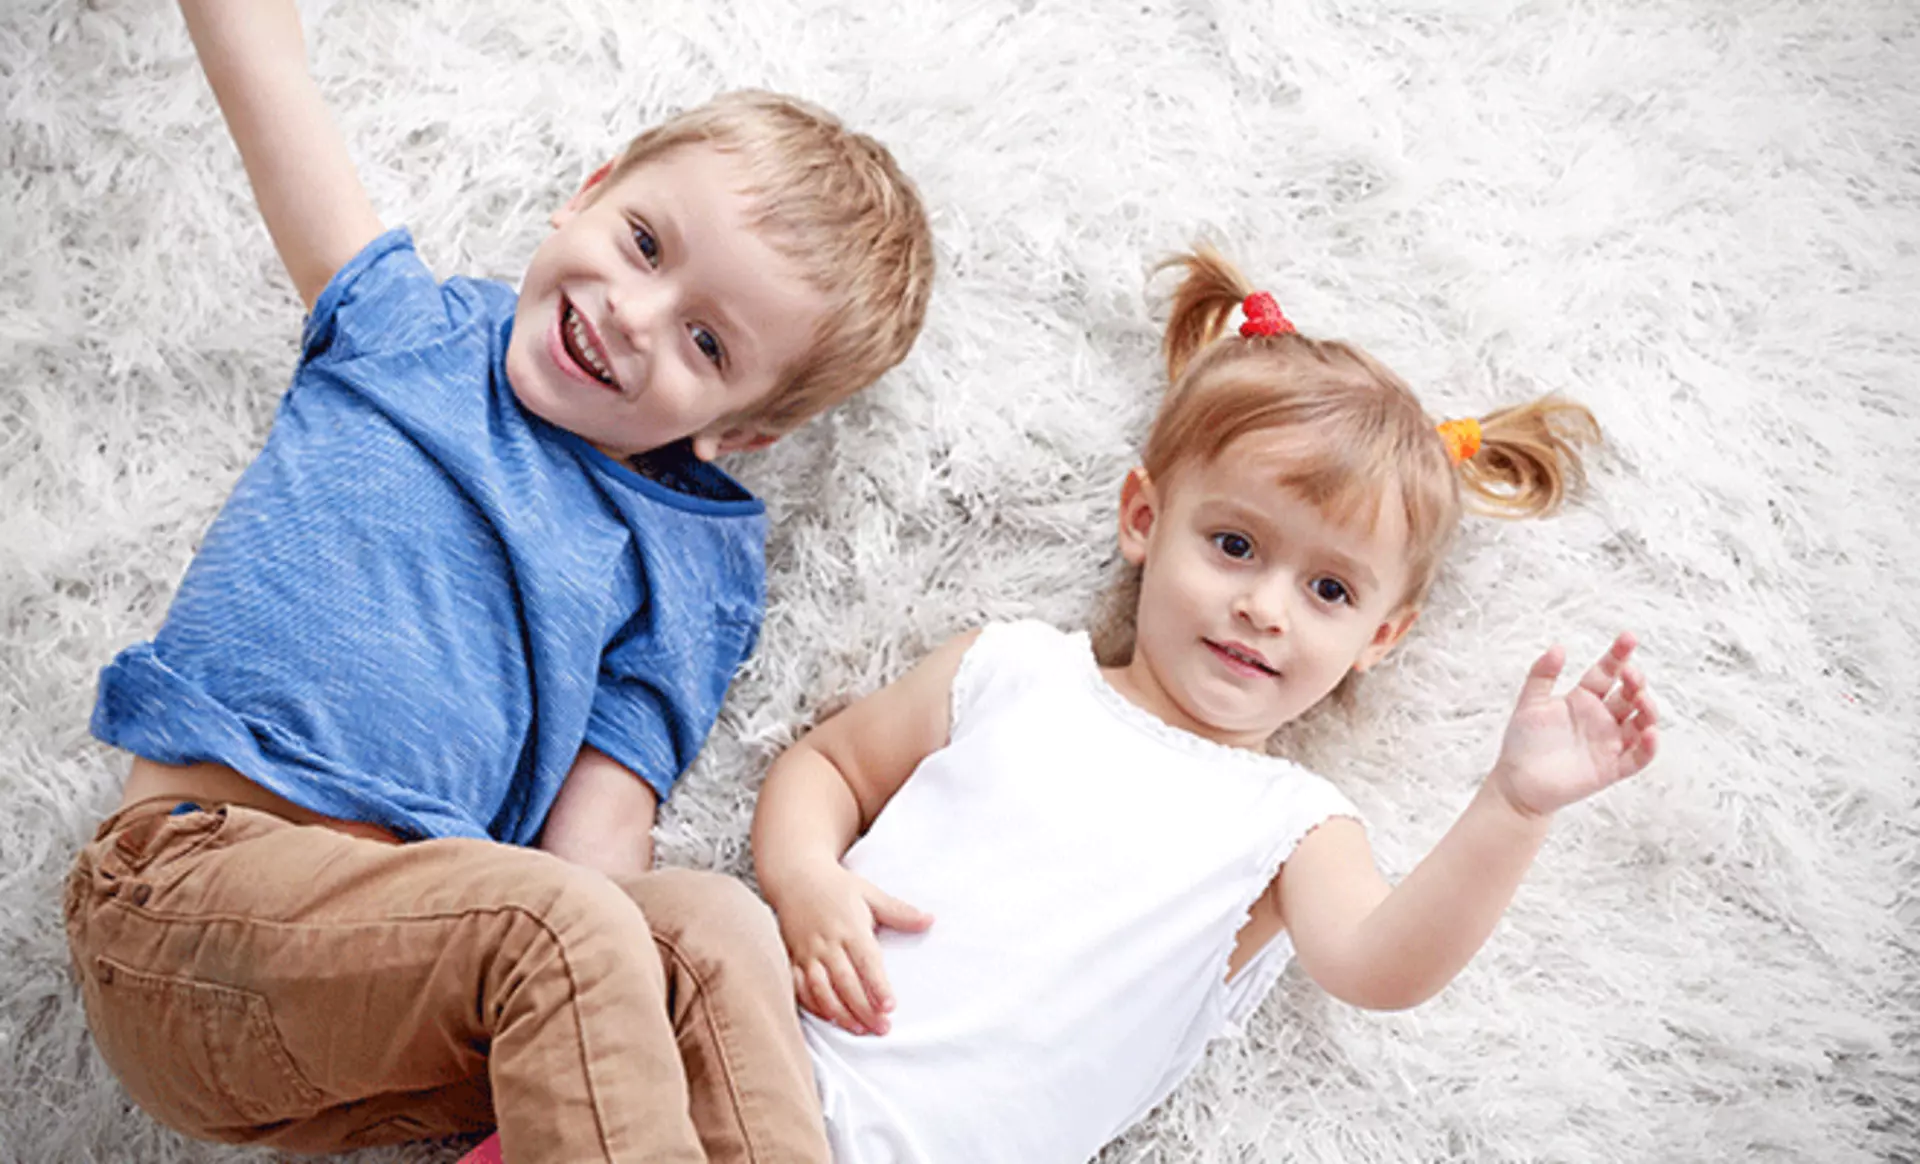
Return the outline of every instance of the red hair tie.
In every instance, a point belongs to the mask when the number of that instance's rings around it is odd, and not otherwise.
[[[1284,316],[1272,294],[1263,291],[1249,294],[1242,304],[1245,320],[1240,328],[1241,337],[1268,336],[1293,333],[1297,330],[1294,324]]]

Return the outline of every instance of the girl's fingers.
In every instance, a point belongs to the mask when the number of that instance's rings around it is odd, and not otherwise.
[[[805,970],[796,965],[793,969],[795,985],[796,999],[801,1007],[818,1018],[830,1022],[834,1021],[832,1015],[815,999]]]
[[[860,1034],[862,1029],[843,1004],[834,989],[828,969],[821,961],[813,961],[808,966],[806,977],[813,997],[819,1008],[815,1013],[851,1033]]]
[[[1657,730],[1649,726],[1639,736],[1628,750],[1622,757],[1620,777],[1624,778],[1637,773],[1645,768],[1654,757],[1657,751]]]
[[[867,902],[875,920],[880,925],[905,932],[921,932],[931,926],[933,920],[932,916],[907,903],[876,889],[867,895]]]
[[[1556,644],[1543,653],[1532,665],[1523,683],[1520,699],[1521,704],[1538,702],[1551,697],[1554,685],[1564,666],[1565,656],[1564,648]]]
[[[1637,644],[1630,632],[1619,635],[1604,656],[1584,673],[1579,682],[1580,686],[1599,699],[1605,699],[1619,677]]]
[[[1635,710],[1633,700],[1623,685],[1615,688],[1607,694],[1604,703],[1607,712],[1616,723],[1623,723]]]
[[[856,970],[879,1017],[880,1033],[884,1033],[887,1022],[885,1015],[894,1008],[895,1002],[887,979],[877,943],[873,942],[861,942],[852,947],[849,952]]]
[[[840,1001],[861,1029],[856,1033],[869,1033],[875,1031],[879,1020],[865,987],[844,949],[836,949],[828,958],[828,972]]]
[[[1634,701],[1636,724],[1644,729],[1649,729],[1659,722],[1659,718],[1655,702],[1651,694],[1642,690]]]
[[[1650,700],[1644,675],[1635,667],[1628,666],[1622,670],[1618,684],[1608,691],[1604,705],[1616,722],[1623,723]]]

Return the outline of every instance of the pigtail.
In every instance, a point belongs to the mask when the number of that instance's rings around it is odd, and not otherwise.
[[[1169,385],[1176,383],[1194,355],[1218,338],[1226,328],[1228,319],[1254,289],[1226,258],[1209,245],[1202,244],[1192,252],[1179,254],[1159,264],[1156,269],[1183,268],[1185,273],[1173,295],[1163,346]]]
[[[1586,484],[1582,448],[1600,443],[1600,426],[1586,407],[1550,394],[1527,403],[1497,410],[1479,420],[1478,448],[1459,462],[1458,471],[1470,504],[1491,516],[1513,519],[1547,516],[1557,510],[1567,494]]]

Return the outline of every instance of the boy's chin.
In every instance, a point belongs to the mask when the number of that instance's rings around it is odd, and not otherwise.
[[[562,401],[546,390],[536,375],[515,375],[511,356],[507,364],[509,386],[515,398],[524,410],[550,424],[570,431],[574,430]]]
[[[544,391],[538,379],[533,377],[515,378],[512,373],[512,362],[509,358],[508,367],[509,385],[515,398],[524,410],[548,424],[579,437],[616,460],[624,460],[636,453],[620,451],[621,443],[608,441],[602,433],[565,400],[551,395]]]

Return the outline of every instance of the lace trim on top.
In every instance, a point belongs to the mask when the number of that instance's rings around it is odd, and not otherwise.
[[[962,656],[950,685],[948,703],[948,742],[951,742],[974,703],[980,681],[978,672],[988,664],[981,659],[990,640],[998,637],[996,632],[1001,624],[984,625]]]
[[[1175,750],[1206,759],[1274,769],[1283,773],[1305,772],[1298,764],[1286,758],[1220,743],[1168,723],[1126,697],[1103,674],[1093,653],[1088,632],[1080,631],[1067,636],[1066,650],[1072,655],[1074,664],[1100,703],[1119,719],[1141,733]]]

